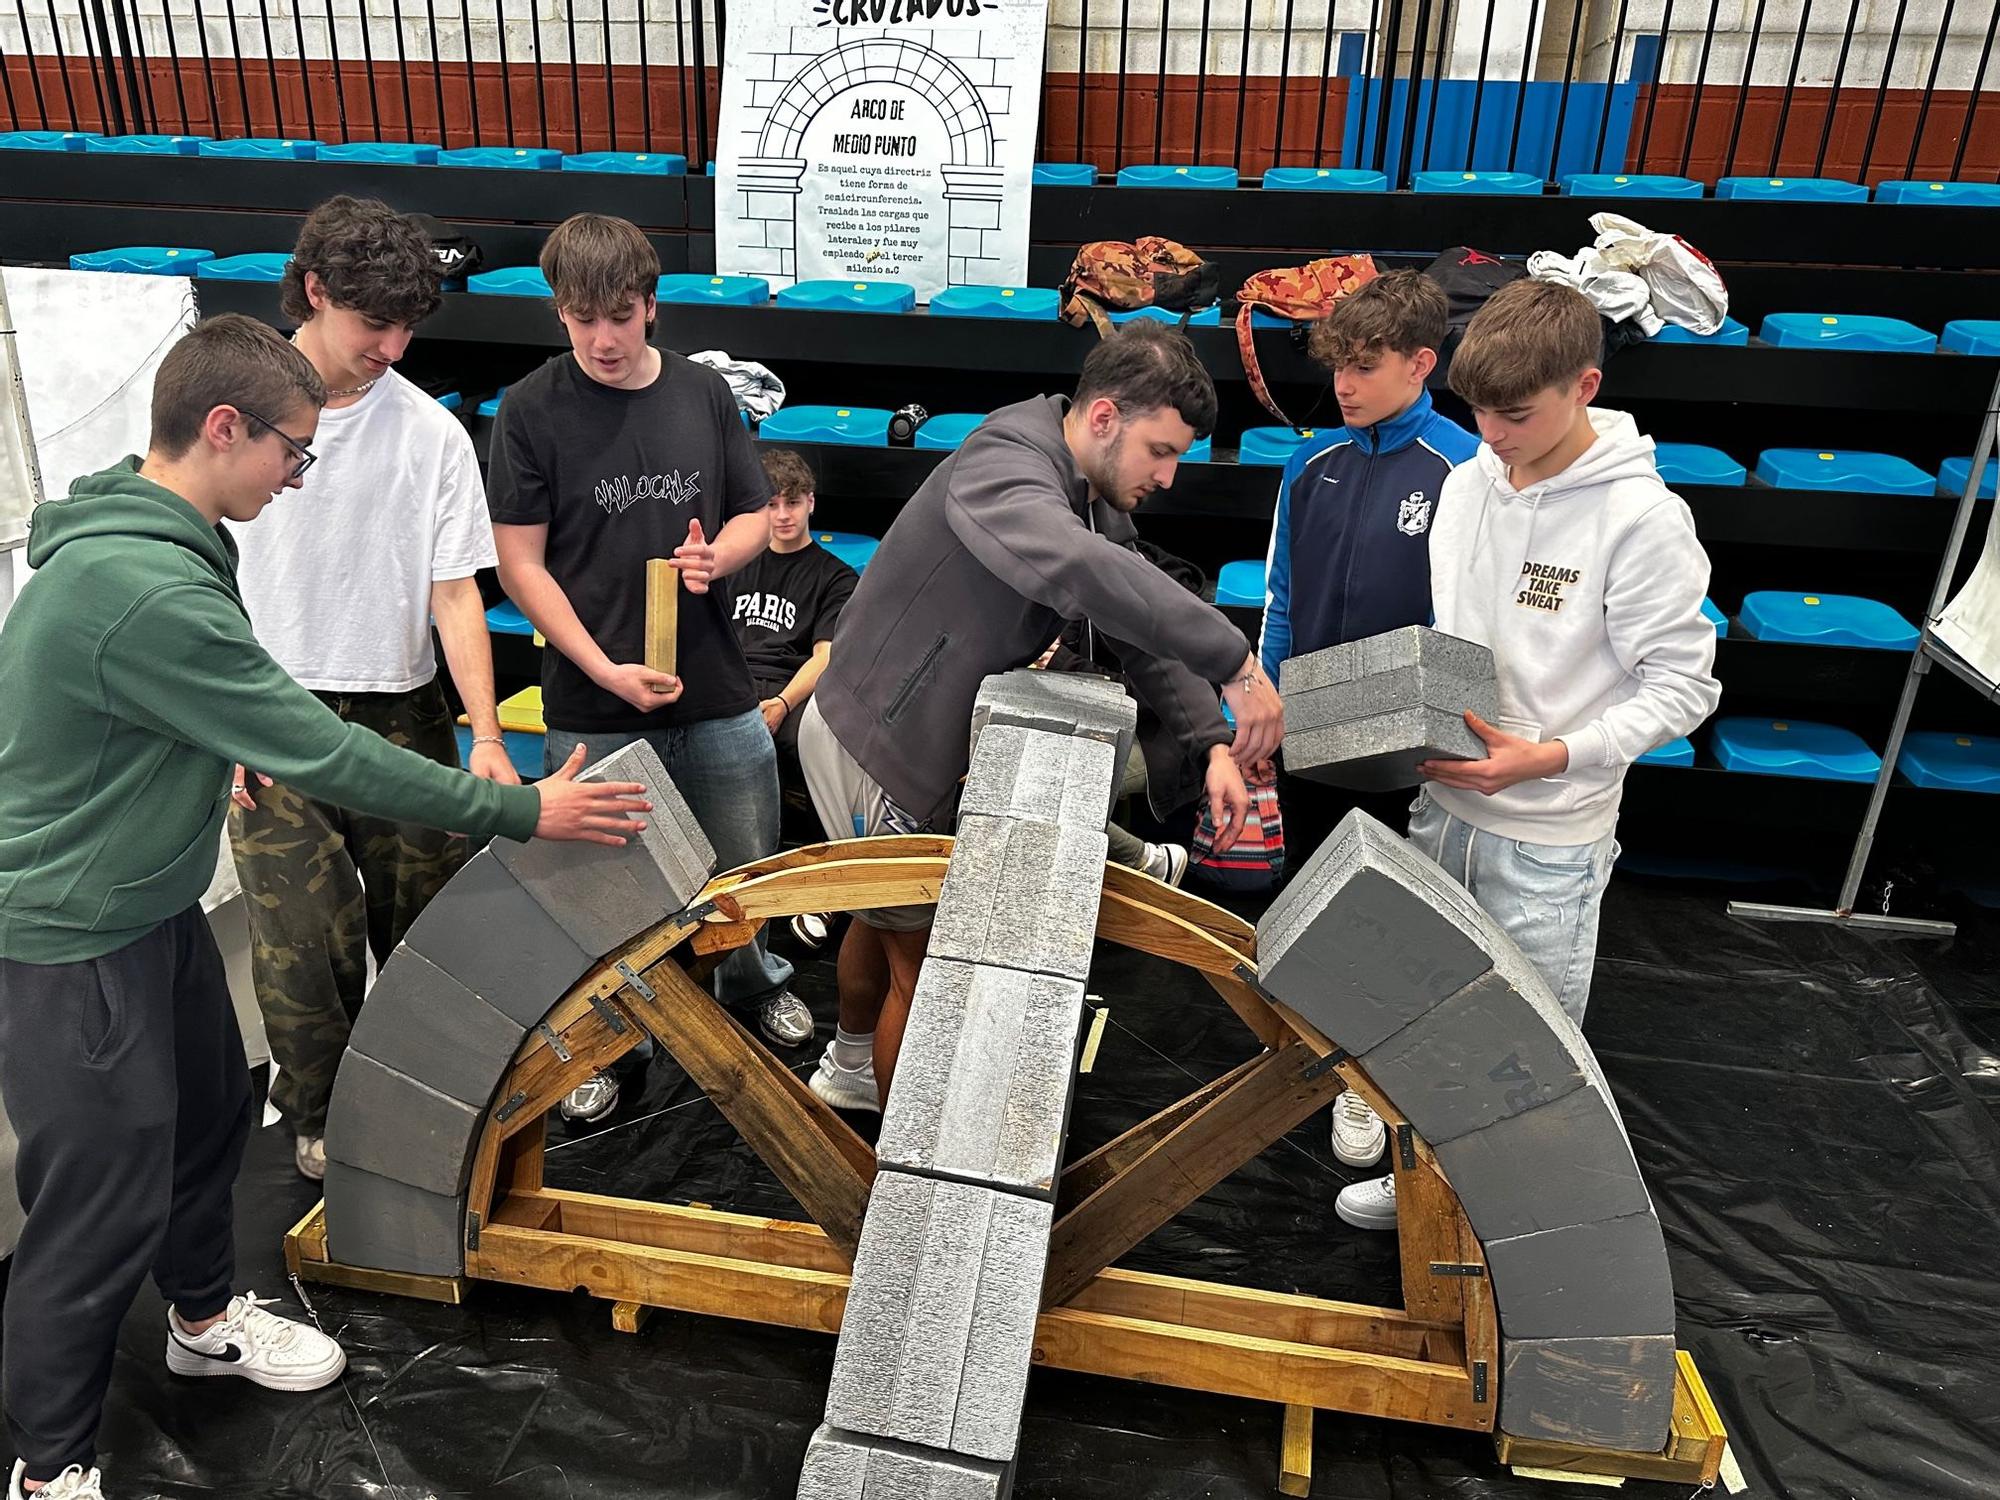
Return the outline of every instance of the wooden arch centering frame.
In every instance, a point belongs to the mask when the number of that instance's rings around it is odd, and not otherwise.
[[[1195,969],[1264,1046],[1260,1053],[1063,1169],[1033,1356],[1037,1365],[1274,1402],[1284,1409],[1278,1487],[1289,1495],[1309,1493],[1313,1411],[1323,1409],[1495,1433],[1501,1461],[1524,1467],[1712,1485],[1722,1462],[1725,1433],[1689,1356],[1680,1352],[1670,1440],[1660,1453],[1629,1453],[1498,1434],[1499,1334],[1483,1249],[1429,1148],[1345,1052],[1257,985],[1254,928],[1221,908],[1127,868],[1106,865],[1097,936]],[[286,1235],[287,1266],[305,1280],[457,1303],[475,1280],[593,1294],[612,1303],[614,1326],[634,1333],[657,1307],[837,1335],[875,1167],[873,1149],[714,1000],[701,980],[774,917],[937,902],[953,844],[947,835],[846,840],[793,850],[716,876],[693,903],[607,956],[558,1000],[517,1052],[482,1123],[470,1171],[464,1276],[430,1277],[341,1265],[328,1259],[323,1203]],[[1114,1261],[1346,1089],[1354,1088],[1387,1122],[1396,1185],[1403,1307],[1386,1308],[1117,1269]],[[806,1210],[806,1223],[562,1190],[543,1182],[546,1116],[569,1091],[650,1035],[667,1050]]]

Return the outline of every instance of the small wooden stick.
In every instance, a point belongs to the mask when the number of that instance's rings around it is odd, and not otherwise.
[[[645,638],[645,665],[653,670],[676,676],[678,609],[681,584],[678,570],[666,559],[650,559],[647,564],[647,592]]]

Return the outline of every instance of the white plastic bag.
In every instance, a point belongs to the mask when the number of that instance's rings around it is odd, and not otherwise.
[[[1569,285],[1584,294],[1602,316],[1616,323],[1634,319],[1641,333],[1650,338],[1663,326],[1652,306],[1652,289],[1643,278],[1628,271],[1609,268],[1599,250],[1585,246],[1574,258],[1550,250],[1532,254],[1527,262],[1530,278]]]
[[[1621,215],[1605,212],[1592,215],[1590,224],[1597,233],[1596,250],[1607,269],[1630,271],[1644,279],[1651,290],[1651,308],[1662,319],[1706,336],[1719,330],[1728,311],[1728,293],[1723,280],[1707,257],[1676,235],[1658,233]]]

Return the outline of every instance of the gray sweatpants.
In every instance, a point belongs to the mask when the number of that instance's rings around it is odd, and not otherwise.
[[[0,1389],[11,1434],[28,1479],[48,1481],[72,1463],[89,1469],[121,1323],[149,1268],[161,1292],[187,1321],[206,1319],[227,1308],[234,1270],[232,1192],[251,1124],[251,1081],[220,955],[198,903],[123,948],[92,960],[43,966],[0,958],[0,1091],[20,1141],[15,1177],[26,1214],[7,1289]]]

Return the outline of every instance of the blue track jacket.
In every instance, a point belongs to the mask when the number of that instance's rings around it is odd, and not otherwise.
[[[1426,392],[1405,412],[1368,430],[1342,429],[1294,453],[1283,471],[1266,570],[1267,596],[1259,651],[1262,667],[1275,682],[1284,659],[1431,619],[1428,531],[1448,471],[1475,455],[1478,439],[1438,413]]]

